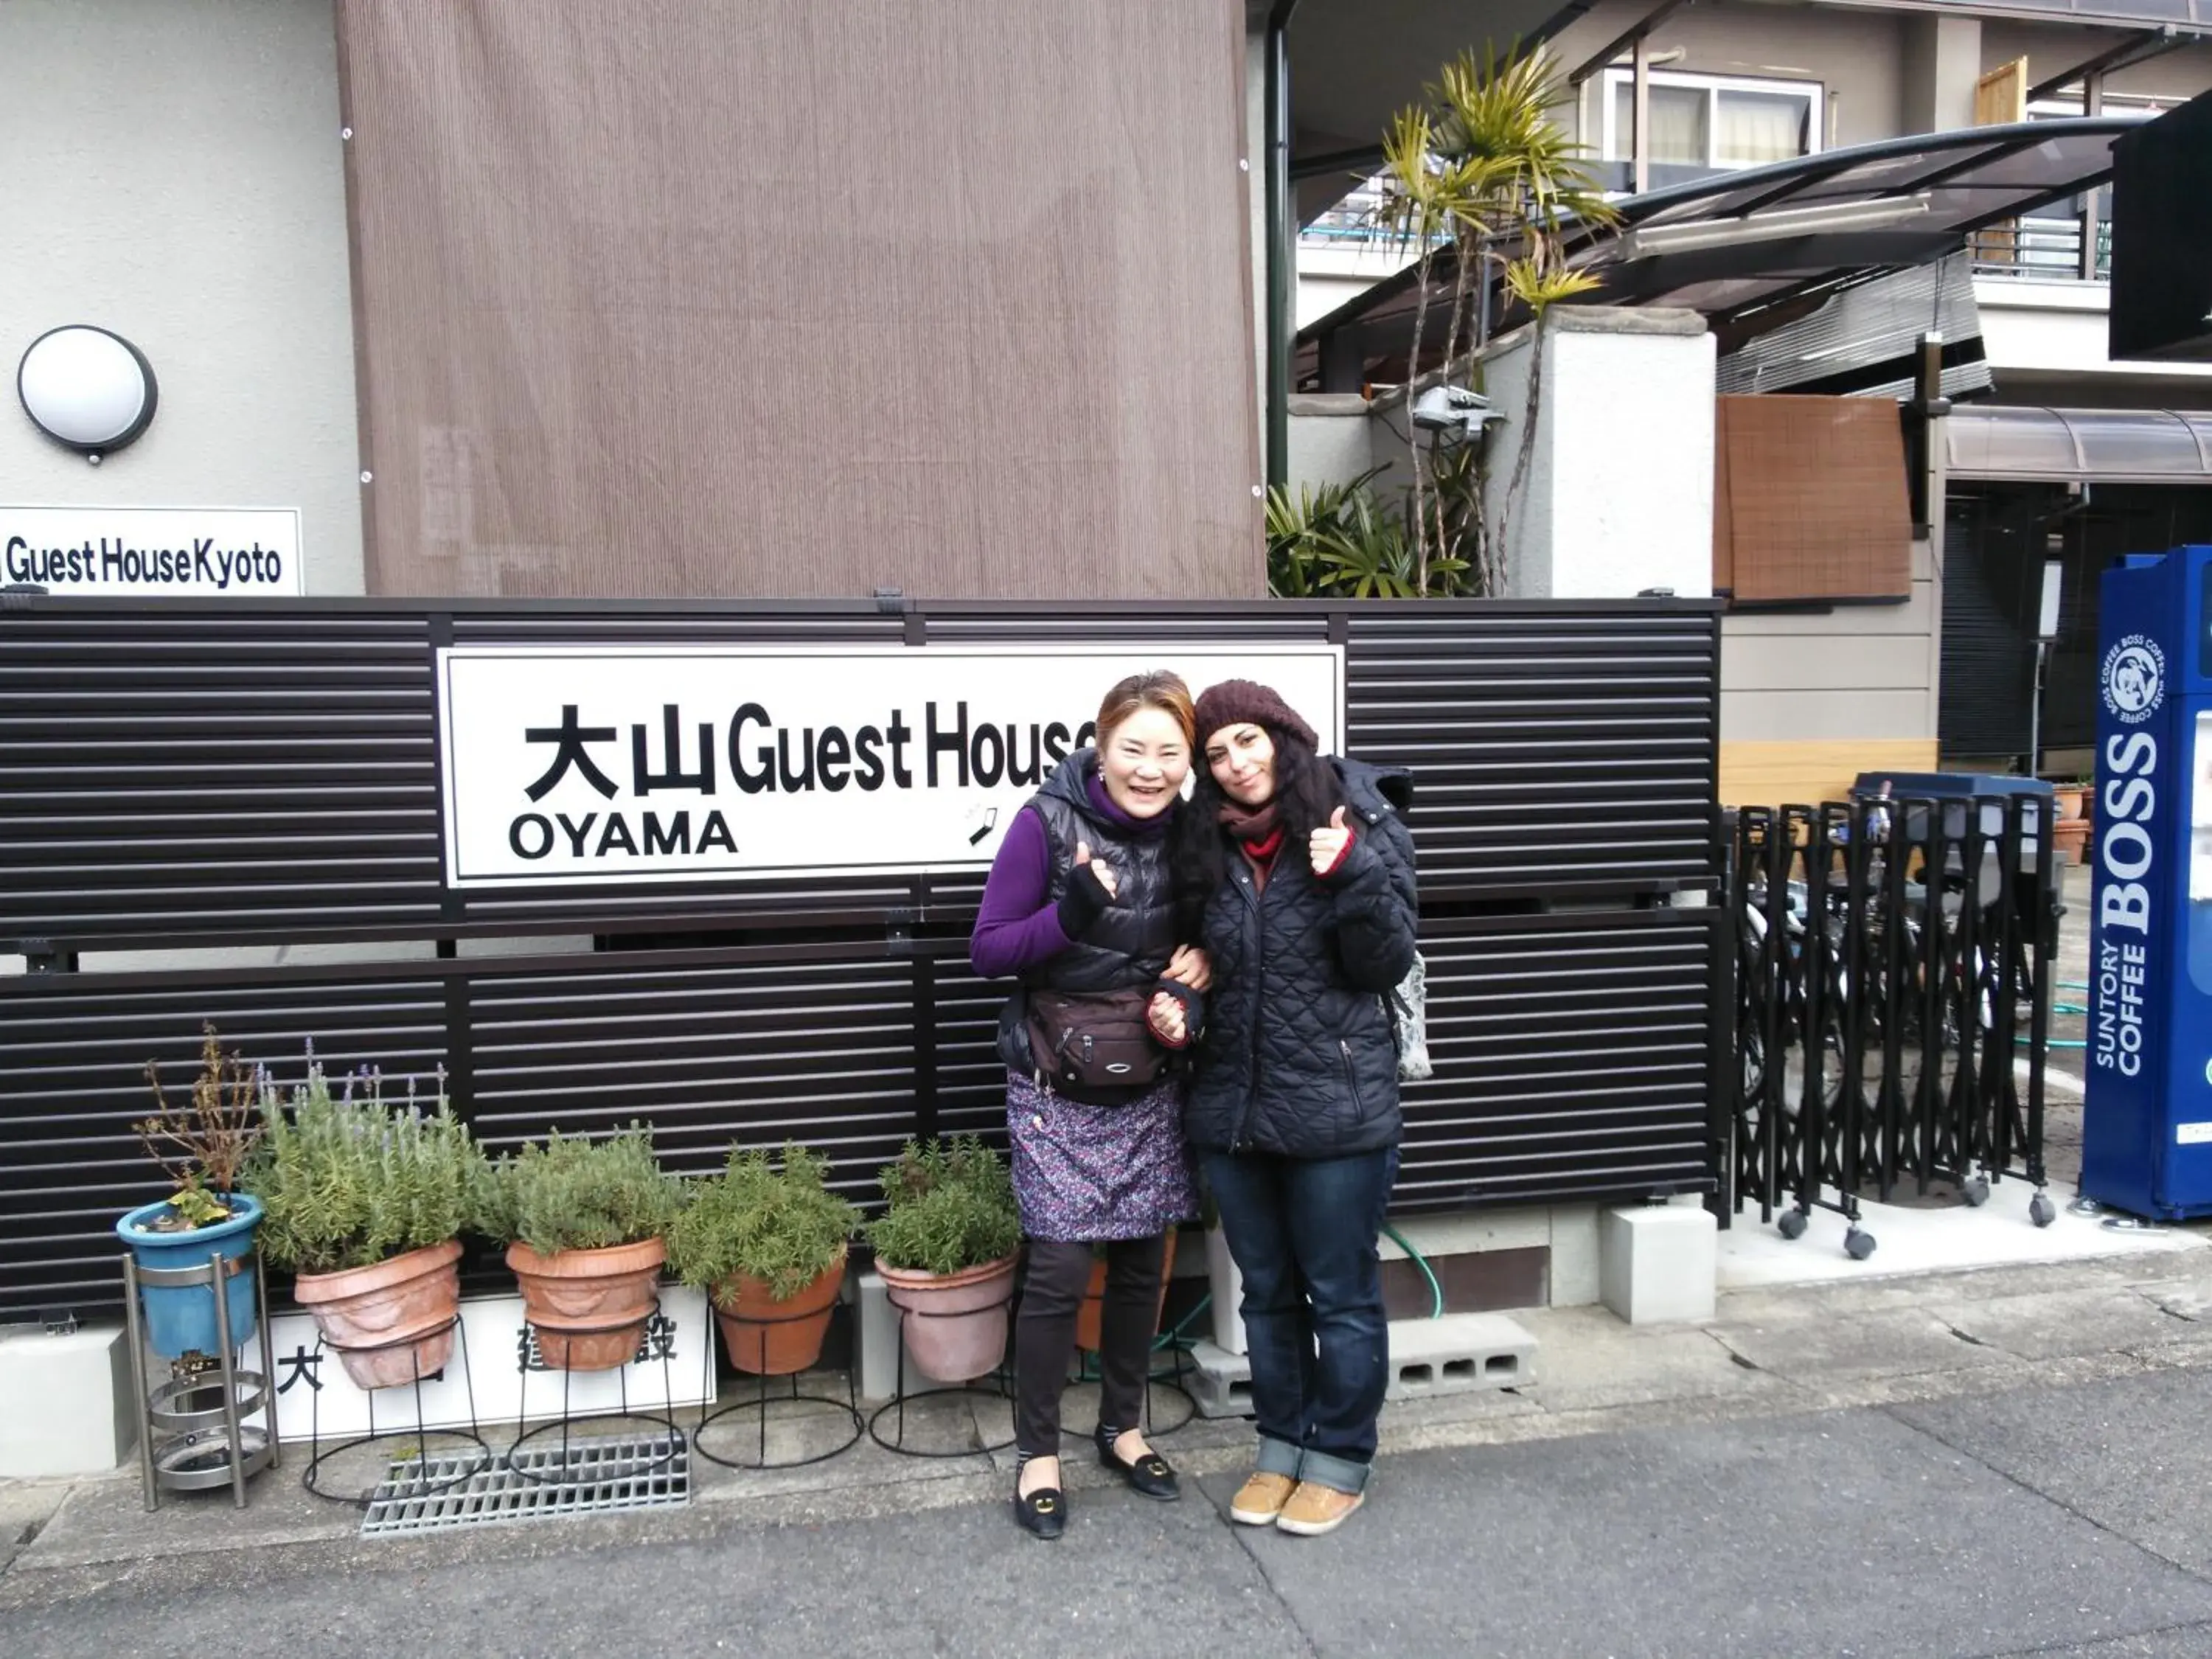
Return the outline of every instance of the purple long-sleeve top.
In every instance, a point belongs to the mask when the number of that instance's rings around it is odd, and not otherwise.
[[[991,868],[971,939],[971,962],[979,974],[989,978],[1011,977],[1039,965],[1069,948],[1073,943],[1060,926],[1055,903],[1049,896],[1052,860],[1044,823],[1038,813],[1025,806],[1010,824]],[[1085,781],[1092,810],[1126,835],[1142,837],[1165,834],[1173,816],[1173,808],[1150,819],[1130,817],[1114,804],[1095,770]]]

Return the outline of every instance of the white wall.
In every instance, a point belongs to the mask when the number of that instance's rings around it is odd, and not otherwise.
[[[1904,605],[1839,605],[1826,611],[1732,612],[1723,618],[1720,736],[1724,743],[1933,740],[1936,736],[1941,603],[1929,545],[1917,541],[1912,550],[1911,599]]]
[[[2107,355],[2111,295],[2108,284],[2063,281],[2040,282],[1998,277],[1977,277],[1974,283],[1986,354],[2002,397],[2013,376],[2027,376],[2042,382],[2056,377],[2080,377],[2087,382],[2123,377],[2151,383],[2147,389],[2155,406],[2203,407],[2212,387],[2212,365],[2112,360]]]
[[[1503,538],[1511,597],[1627,597],[1656,586],[1690,598],[1711,592],[1716,342],[1695,312],[1565,306],[1553,311],[1544,331],[1546,356],[1536,406],[1535,441]],[[1509,416],[1491,436],[1489,517],[1495,536],[1520,456],[1534,331],[1524,327],[1497,343],[1487,356],[1485,383],[1493,404]]]
[[[331,0],[8,0],[0,5],[0,219],[9,246],[0,263],[0,365],[10,379],[24,349],[47,328],[79,321],[109,328],[135,342],[152,362],[159,386],[159,411],[145,437],[95,468],[40,434],[10,395],[0,405],[0,498],[13,503],[280,507],[300,509],[307,590],[314,594],[360,593],[362,577],[352,313]]]

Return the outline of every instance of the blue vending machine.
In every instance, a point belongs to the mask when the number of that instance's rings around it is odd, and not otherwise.
[[[2082,1192],[2089,1198],[2140,1216],[2173,1218],[2212,1214],[2212,546],[2189,546],[2162,556],[2131,556],[2102,576],[2100,646]]]

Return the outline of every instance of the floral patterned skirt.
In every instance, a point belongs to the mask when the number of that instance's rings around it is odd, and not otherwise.
[[[1009,1071],[1007,1097],[1012,1178],[1025,1235],[1038,1240],[1075,1243],[1147,1237],[1199,1214],[1192,1165],[1182,1133],[1182,1079],[1175,1076],[1126,1106],[1100,1107],[1078,1103],[1039,1087],[1032,1077]]]

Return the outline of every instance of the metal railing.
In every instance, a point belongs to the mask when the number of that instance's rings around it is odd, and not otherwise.
[[[2083,224],[2079,216],[2036,217],[2008,222],[1972,234],[1968,241],[1974,274],[2028,280],[2057,281],[2081,280]],[[2111,224],[2101,218],[2098,222],[2094,280],[2109,281],[2112,249]]]
[[[2055,1214],[2045,1188],[2044,1076],[2058,907],[2048,802],[2020,795],[1745,808],[1735,817],[1727,899],[1736,933],[1735,1115],[1723,1160],[1725,1212],[1752,1202],[1790,1238],[1802,1235],[1814,1208],[1838,1211],[1850,1224],[1845,1249],[1863,1259],[1875,1244],[1860,1224],[1862,1199],[1887,1202],[1907,1182],[1923,1196],[1941,1182],[1978,1205],[2005,1174],[2022,1174],[2038,1190],[2030,1212],[2039,1226]]]

